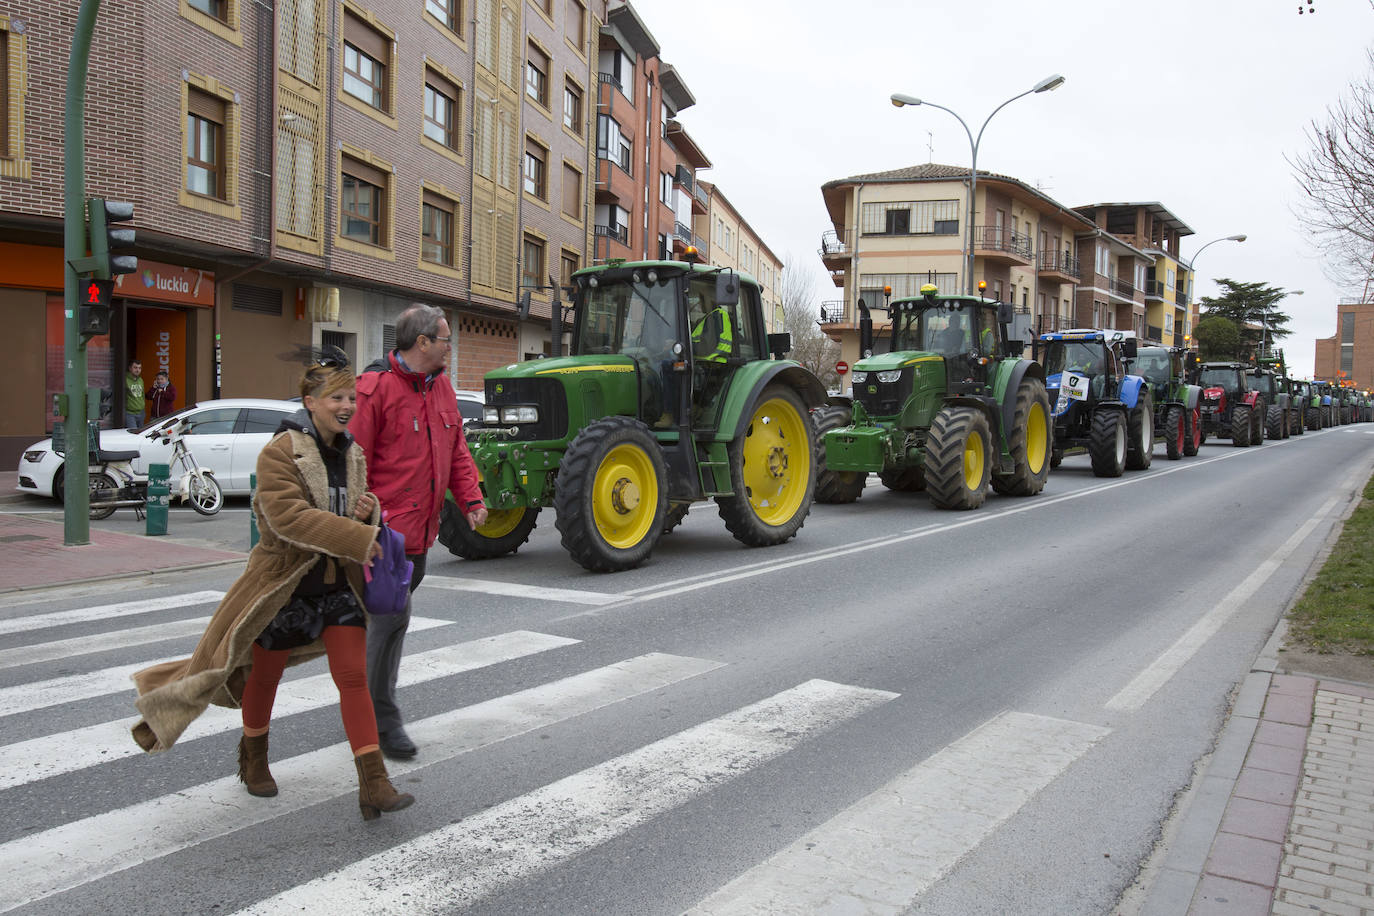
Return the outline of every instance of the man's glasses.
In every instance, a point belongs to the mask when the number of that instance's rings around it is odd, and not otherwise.
[[[452,336],[445,337],[441,337],[428,335],[423,336],[429,337],[432,341],[450,344],[452,340]]]

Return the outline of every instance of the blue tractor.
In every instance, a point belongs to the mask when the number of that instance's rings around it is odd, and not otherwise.
[[[1050,467],[1058,467],[1067,448],[1086,447],[1096,477],[1119,477],[1125,469],[1142,470],[1151,466],[1154,440],[1154,412],[1150,386],[1143,377],[1127,373],[1127,363],[1137,355],[1137,339],[1131,331],[1093,329],[1070,329],[1042,335],[1037,342],[1036,359],[1045,369],[1047,391],[1055,423]]]

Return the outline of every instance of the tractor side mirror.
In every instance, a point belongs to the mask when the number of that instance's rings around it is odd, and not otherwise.
[[[860,316],[859,325],[860,348],[861,358],[872,356],[873,342],[873,324],[869,310],[864,300],[860,297],[857,301],[857,308]]]
[[[1014,313],[1014,306],[1009,302],[999,302],[997,312],[997,319],[1000,324],[1007,325],[1012,322]]]
[[[773,333],[768,335],[768,349],[775,359],[782,359],[792,350],[792,338],[790,333],[786,332],[780,333]]]
[[[1189,351],[1185,356],[1185,370],[1190,373],[1197,369],[1199,363],[1198,354],[1194,351]]]
[[[721,307],[727,307],[737,305],[740,297],[739,276],[733,272],[721,272],[716,274],[716,287],[715,294],[716,304]]]
[[[1137,356],[1138,346],[1136,338],[1125,338],[1122,342],[1122,354],[1125,359],[1133,359]]]
[[[1023,356],[1025,347],[1025,342],[1018,339],[1009,339],[1004,342],[1003,348],[1005,356],[1011,358],[1019,358]]]

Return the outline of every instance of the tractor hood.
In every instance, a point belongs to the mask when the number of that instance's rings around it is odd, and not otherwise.
[[[486,373],[485,380],[551,377],[574,375],[581,373],[635,373],[635,363],[631,357],[617,354],[605,355],[584,355],[530,360],[511,364]]]
[[[943,360],[943,357],[938,354],[921,351],[900,351],[891,353],[877,354],[858,361],[853,368],[855,372],[889,371],[904,368],[928,360]]]

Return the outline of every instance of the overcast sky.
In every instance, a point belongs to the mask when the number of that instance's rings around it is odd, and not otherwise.
[[[1098,202],[1159,201],[1195,231],[1181,243],[1185,260],[1210,240],[1245,233],[1246,243],[1220,242],[1199,258],[1196,296],[1218,295],[1218,276],[1306,292],[1280,306],[1294,318],[1284,347],[1291,366],[1302,376],[1312,373],[1315,338],[1334,335],[1337,300],[1364,292],[1335,287],[1290,211],[1298,190],[1286,159],[1307,149],[1303,131],[1368,70],[1374,23],[1370,0],[1314,0],[1315,15],[1298,15],[1299,0],[1055,0],[745,0],[691,4],[673,0],[630,0],[697,100],[679,119],[714,164],[702,175],[719,186],[779,258],[807,259],[824,278],[816,252],[828,222],[819,187],[828,180],[929,162],[968,167],[970,143],[955,118],[935,108],[893,108],[888,97],[898,90],[957,110],[974,133],[997,105],[1056,72],[1068,78],[1060,89],[1014,101],[991,120],[979,147],[979,169],[1012,175],[1069,207]],[[841,291],[824,280],[820,298],[840,299]]]

